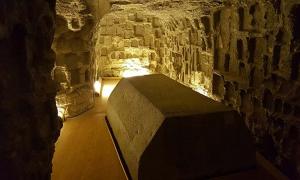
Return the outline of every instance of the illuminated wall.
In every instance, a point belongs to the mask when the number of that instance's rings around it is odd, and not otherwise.
[[[59,91],[56,97],[56,100],[58,108],[58,113],[60,117],[72,117],[80,114],[93,107],[94,100],[93,89],[93,73],[92,69],[93,63],[90,57],[90,46],[89,42],[91,35],[91,31],[94,25],[93,17],[85,0],[76,0],[68,1],[58,0],[56,3],[56,10],[57,14],[56,19],[56,30],[54,40],[52,47],[56,53],[56,60],[52,75],[54,79],[58,83]]]
[[[162,73],[196,90],[235,108],[243,115],[248,126],[254,135],[258,150],[275,165],[291,178],[299,179],[300,173],[300,127],[299,114],[300,106],[299,63],[300,41],[299,35],[300,1],[265,0],[225,1],[207,1],[203,0],[185,1],[154,0],[141,3],[120,5],[116,4],[112,9],[98,24],[93,37],[94,43],[93,57],[96,62],[97,76],[123,76],[128,59],[145,59],[146,63],[137,63],[132,67],[148,68],[150,73]],[[132,53],[127,49],[134,49],[141,54]]]
[[[300,10],[299,6],[300,2],[290,0],[282,1],[268,1],[250,0],[243,3],[233,3],[210,12],[210,22],[213,28],[211,32],[214,40],[214,70],[212,82],[213,84],[213,93],[229,105],[240,111],[245,118],[247,124],[254,136],[257,144],[257,149],[268,159],[292,179],[300,179],[300,124],[299,107],[300,103],[299,98],[299,58],[299,26],[300,18],[299,14]]]
[[[119,5],[113,6],[116,10],[104,16],[97,25],[94,37],[94,45],[93,57],[97,63],[96,71],[98,77],[126,77],[154,73],[162,73],[187,85],[200,92],[211,96],[211,84],[213,64],[212,53],[211,49],[212,47],[202,21],[206,20],[205,15],[200,13],[199,11],[191,13],[188,11],[199,7],[192,4],[174,2],[171,10],[168,6],[163,5],[159,8],[154,7],[161,5],[155,3],[143,4]]]

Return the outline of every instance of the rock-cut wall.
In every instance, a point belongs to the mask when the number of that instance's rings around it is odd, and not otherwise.
[[[299,65],[300,59],[299,52],[300,38],[299,40],[300,5],[300,1],[294,1],[290,0],[282,1],[278,0],[274,1],[257,1],[249,0],[231,4],[227,4],[222,8],[213,10],[209,13],[210,19],[210,23],[213,28],[211,32],[213,37],[214,51],[214,70],[212,82],[212,92],[227,104],[232,106],[239,110],[244,116],[247,123],[255,138],[258,149],[263,155],[277,166],[292,179],[300,179],[300,118],[299,114],[300,106]]]
[[[300,0],[267,0],[217,1],[195,0],[191,1],[175,0],[155,0],[151,1],[115,0],[110,13],[104,16],[98,24],[94,36],[94,46],[93,54],[97,67],[97,76],[125,76],[126,72],[135,70],[144,73],[162,73],[196,90],[235,108],[242,114],[255,139],[259,151],[268,159],[292,179],[300,179],[300,118],[299,114],[300,108],[300,83],[300,38],[299,34],[300,30]]]
[[[126,1],[129,4],[123,5],[124,1],[117,3],[117,0],[112,7],[112,12],[104,16],[98,24],[94,36],[95,45],[93,55],[96,62],[98,76],[122,76],[143,74],[154,73],[161,73],[166,75],[199,91],[208,95],[212,89],[211,84],[213,65],[212,44],[209,40],[209,31],[202,23],[202,20],[205,24],[208,18],[200,16],[201,11],[195,11],[199,8],[199,4],[191,4],[178,1],[170,2],[157,2],[138,4],[132,4]],[[220,5],[216,3],[206,3],[207,8],[214,8]]]
[[[50,179],[52,157],[54,150],[54,144],[58,136],[61,125],[60,121],[58,117],[55,103],[56,85],[51,78],[51,72],[53,68],[55,59],[55,53],[51,50],[51,46],[54,34],[55,18],[55,0],[32,0],[29,2],[26,0],[0,0],[0,100],[0,179],[11,180],[25,179],[38,180]]]
[[[89,8],[85,0],[58,0],[56,3],[57,16],[56,14],[56,27],[54,41],[52,46],[55,52],[57,57],[53,71],[53,79],[59,83],[59,91],[56,99],[59,112],[59,115],[63,117],[72,117],[80,114],[93,107],[94,102],[93,87],[93,63],[90,57],[90,41],[92,28],[94,27],[94,20]]]

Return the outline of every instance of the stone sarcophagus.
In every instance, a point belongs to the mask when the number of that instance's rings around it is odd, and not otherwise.
[[[130,175],[133,180],[158,180],[191,179],[210,177],[222,175],[247,169],[255,166],[255,151],[250,134],[244,122],[238,113],[220,103],[214,101],[190,89],[163,75],[150,75],[146,76],[136,77],[121,80],[111,95],[108,101],[107,113],[107,117],[112,130],[126,164],[129,170]]]

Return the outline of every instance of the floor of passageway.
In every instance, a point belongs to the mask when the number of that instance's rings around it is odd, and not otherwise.
[[[108,96],[119,80],[104,80],[102,88],[102,97],[96,97],[96,99],[94,108],[74,118],[69,118],[65,121],[59,138],[56,144],[56,147],[53,159],[53,165],[52,180],[125,180],[127,179],[112,140],[105,120],[106,104]],[[244,172],[232,174],[228,176],[213,178],[215,180],[236,180],[271,179],[284,179],[281,173],[268,162],[258,154],[257,158],[258,168]]]
[[[119,160],[104,119],[105,117],[106,103],[107,97],[97,97],[94,108],[83,114],[74,118],[70,118],[65,121],[59,138],[56,144],[56,148],[53,160],[53,167],[52,180],[127,180]],[[105,84],[104,89],[107,96],[112,89],[112,87],[118,82],[115,80],[104,81]]]

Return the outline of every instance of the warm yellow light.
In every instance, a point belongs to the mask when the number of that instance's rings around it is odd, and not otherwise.
[[[65,109],[61,107],[60,108],[57,104],[57,108],[58,116],[63,119],[65,118]]]
[[[100,94],[101,90],[101,82],[99,81],[95,81],[94,84],[94,91],[99,94]]]
[[[138,57],[142,57],[144,55],[148,56],[149,52],[149,49],[145,48],[141,48],[129,47],[125,47],[125,51],[126,53],[130,53],[136,55]]]
[[[142,60],[138,58],[130,58],[132,59],[128,59],[124,60],[123,67],[124,71],[121,74],[121,76],[126,78],[128,77],[139,76],[146,75],[150,74],[150,70],[148,68],[144,68],[149,66],[149,60],[147,59],[142,59]]]
[[[200,87],[195,88],[194,90],[199,93],[205,96],[210,97],[210,96],[206,89],[202,87],[198,86]]]
[[[142,69],[138,70],[134,71],[136,70],[126,70],[122,73],[122,77],[128,78],[129,77],[140,76],[150,74],[149,70],[145,69]]]
[[[102,93],[102,97],[104,98],[108,98],[112,92],[115,87],[115,85],[108,84],[104,84],[103,86]]]

